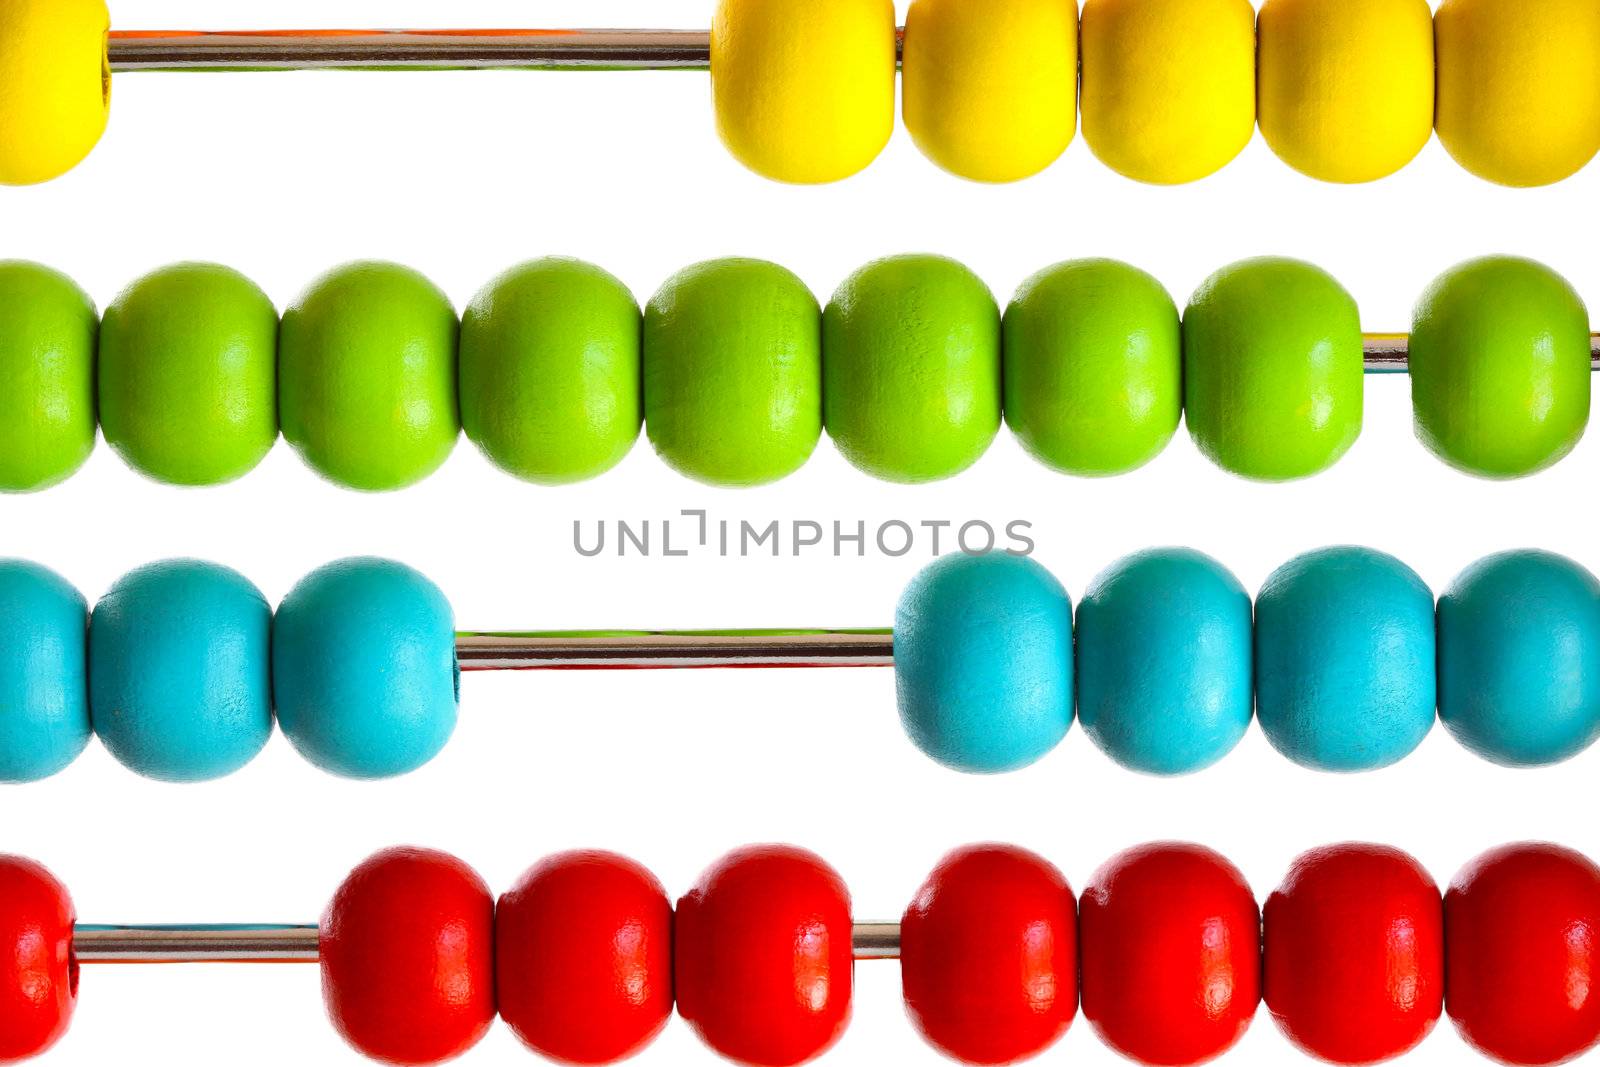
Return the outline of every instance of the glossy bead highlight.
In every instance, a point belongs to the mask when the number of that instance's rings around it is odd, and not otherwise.
[[[943,858],[919,891],[902,918],[900,961],[904,999],[911,1018],[923,1038],[947,1056],[966,1064],[1006,1064],[1029,1058],[1047,1049],[1065,1033],[1077,1011],[1077,918],[1072,890],[1060,872],[1040,856],[1013,846],[993,844],[959,848]]]
[[[852,923],[849,892],[839,875],[813,853],[789,846],[767,845],[734,850],[708,869],[677,905],[675,972],[679,1013],[714,1051],[736,1062],[757,1067],[790,1067],[821,1055],[840,1038],[849,1020],[853,979]]]
[[[1547,843],[1507,844],[1483,854],[1464,867],[1452,881],[1445,897],[1447,1011],[1463,1039],[1483,1054],[1506,1064],[1557,1064],[1591,1050],[1600,1039],[1600,877],[1600,867],[1574,851]]]
[[[1083,1012],[1103,1041],[1124,1056],[1145,1064],[1198,1064],[1227,1051],[1244,1035],[1260,1002],[1260,911],[1242,874],[1222,856],[1202,846],[1178,843],[1155,843],[1119,853],[1094,873],[1080,901],[1080,951]]]
[[[1413,1049],[1429,1034],[1441,1014],[1445,987],[1443,909],[1438,885],[1412,856],[1386,845],[1346,844],[1313,849],[1299,856],[1264,907],[1264,999],[1281,1031],[1301,1050],[1324,1061],[1339,1064],[1371,1064],[1399,1056]]]
[[[393,848],[375,854],[352,871],[333,897],[321,921],[320,950],[324,999],[331,1021],[351,1047],[369,1057],[391,1064],[437,1064],[461,1054],[481,1040],[495,1017],[494,964],[494,901],[485,884],[471,868],[449,854],[419,848]]]
[[[499,901],[496,913],[496,985],[500,1015],[529,1050],[561,1063],[606,1064],[625,1059],[648,1045],[665,1026],[673,1007],[672,908],[658,880],[635,862],[606,852],[584,851],[552,855],[529,869]]]
[[[70,1024],[77,997],[78,967],[72,951],[75,916],[72,901],[64,886],[43,866],[19,856],[0,855],[0,1062],[8,1063],[29,1059],[47,1051],[60,1039]]]

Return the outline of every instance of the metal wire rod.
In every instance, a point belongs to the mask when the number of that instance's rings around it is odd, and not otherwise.
[[[1391,333],[1368,333],[1363,336],[1364,370],[1368,374],[1407,373],[1409,368],[1409,338],[1407,334]],[[1600,333],[1591,334],[1591,371],[1600,372]]]
[[[126,926],[81,924],[74,928],[73,953],[79,963],[119,963],[164,964],[205,962],[252,963],[313,963],[319,960],[319,931],[317,925],[223,925],[191,924]],[[900,951],[900,924],[870,922],[854,924],[852,932],[853,954],[857,960],[898,959]]]
[[[457,659],[463,671],[560,669],[657,669],[735,667],[884,667],[893,665],[893,635],[886,630],[734,631],[690,631],[462,632],[456,638]]]
[[[112,72],[167,71],[251,71],[339,69],[704,70],[709,68],[709,34],[704,31],[598,29],[594,30],[455,30],[451,31],[363,30],[208,32],[113,32],[108,39],[108,59]]]

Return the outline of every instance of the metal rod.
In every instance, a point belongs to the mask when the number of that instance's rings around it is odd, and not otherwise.
[[[108,41],[108,59],[112,72],[167,71],[256,71],[336,69],[706,70],[709,66],[709,34],[704,31],[599,29],[595,30],[453,30],[449,31],[367,30],[208,32],[112,32]]]
[[[1371,374],[1407,373],[1409,368],[1409,338],[1407,334],[1389,333],[1368,333],[1363,336],[1364,364],[1365,372]],[[1590,338],[1591,370],[1600,373],[1600,333],[1593,333]]]
[[[79,962],[93,963],[272,962],[317,962],[319,953],[319,934],[317,925],[171,925],[107,926],[80,924],[74,928],[73,951]]]
[[[457,658],[462,671],[561,669],[658,669],[736,667],[884,667],[893,665],[893,636],[890,630],[815,630],[807,631],[620,631],[457,633]]]
[[[73,951],[78,963],[119,963],[164,964],[205,962],[254,963],[313,963],[319,960],[319,931],[317,925],[134,925],[122,926],[79,924],[74,928]],[[900,924],[871,922],[854,924],[852,931],[853,955],[858,960],[898,959],[900,951]]]

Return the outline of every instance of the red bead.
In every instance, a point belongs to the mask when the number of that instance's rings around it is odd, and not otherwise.
[[[393,848],[375,854],[351,872],[336,893],[322,921],[320,947],[325,1003],[334,1025],[350,1044],[367,1056],[396,1064],[426,1064],[444,1061],[472,1047],[485,1033],[495,1014],[493,959],[494,903],[486,885],[470,867],[446,853],[413,848]]]
[[[0,855],[0,1062],[11,1062],[36,1056],[49,1048],[67,1031],[77,995],[78,967],[71,951],[75,909],[65,888],[40,864],[20,857]]]
[[[787,1067],[813,1058],[834,1045],[849,1019],[853,969],[852,924],[848,891],[838,874],[814,854],[790,846],[751,846],[728,854],[704,873],[677,905],[675,960],[678,1010],[712,1049],[733,1060],[759,1067]]]
[[[529,870],[499,901],[496,917],[497,993],[500,1015],[530,1049],[548,1058],[574,1064],[602,1064],[624,1059],[648,1044],[663,1029],[672,1009],[672,909],[661,885],[647,870],[627,858],[604,852],[582,851],[549,857]]]
[[[1105,1042],[1130,1059],[1149,1064],[1198,1064],[1226,1051],[1244,1034],[1258,1006],[1260,985],[1259,911],[1248,885],[1234,865],[1210,849],[1182,843],[1157,843],[1120,852],[1094,874],[1080,902],[1081,995],[1084,1013]]]
[[[1337,1064],[1368,1064],[1395,1057],[1412,1049],[1431,1031],[1442,1010],[1444,983],[1443,914],[1438,886],[1414,858],[1398,849],[1378,845],[1344,844],[1312,850],[1298,857],[1264,908],[1264,986],[1266,1003],[1283,1033],[1305,1052]]]
[[[1489,1057],[1513,1064],[1553,1064],[1577,1056],[1600,1040],[1600,868],[1579,853],[1552,845],[1531,843],[1504,846],[1481,855],[1457,873],[1445,896],[1447,1010],[1463,1038]]]
[[[1005,845],[975,845],[952,852],[935,868],[903,916],[901,932],[901,969],[904,998],[913,1023],[931,1044],[954,1059],[973,1064],[1005,1064],[1032,1056],[1050,1046],[1066,1031],[1077,1010],[1076,912],[1071,887],[1056,868],[1032,852]]]

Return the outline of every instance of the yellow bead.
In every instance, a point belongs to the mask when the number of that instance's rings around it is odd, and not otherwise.
[[[1092,150],[1107,166],[1128,177],[1155,184],[1175,184],[1196,180],[1219,170],[1242,150],[1253,134],[1255,119],[1255,17],[1249,0],[1085,0],[1081,24],[1083,133]]]
[[[23,185],[46,181],[64,174],[87,156],[104,132],[109,105],[110,79],[106,50],[109,16],[104,0],[0,0],[0,184]]]
[[[1509,186],[1543,186],[1575,174],[1600,151],[1600,3],[1595,0],[1444,0],[1435,16],[1438,92],[1436,127],[1441,141],[1458,163],[1477,176]]]
[[[1432,16],[1427,0],[1266,0],[1259,14],[1258,79],[1259,122],[1264,137],[1275,153],[1296,170],[1323,181],[1349,183],[1370,181],[1390,175],[1412,161],[1432,134],[1434,99],[1434,45]]]
[[[903,104],[905,124],[921,151],[940,167],[966,179],[991,182],[1013,182],[1040,172],[1057,159],[1072,140],[1076,128],[1077,16],[1075,0],[912,0],[906,20],[903,56]]]
[[[893,129],[896,58],[895,14],[891,0],[720,0],[712,23],[710,61],[718,132],[731,153],[747,167],[769,178],[792,183],[823,183],[843,179],[867,167],[885,146]]]

